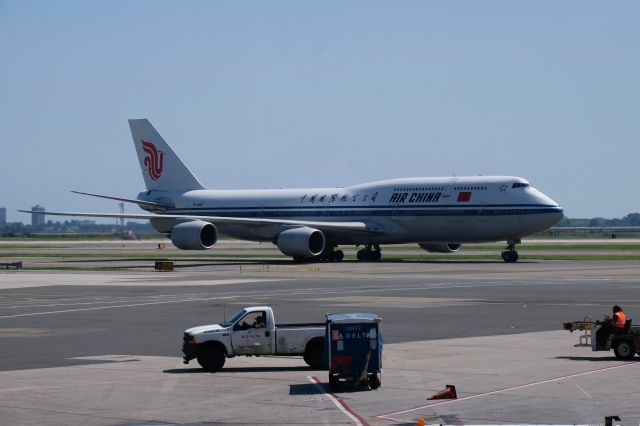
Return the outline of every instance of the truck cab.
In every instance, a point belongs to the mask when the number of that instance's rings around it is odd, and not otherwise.
[[[239,355],[274,355],[274,346],[275,325],[273,315],[273,311],[268,307],[254,307],[249,310],[242,310],[246,312],[234,323],[230,334],[231,338],[230,341],[234,354]]]

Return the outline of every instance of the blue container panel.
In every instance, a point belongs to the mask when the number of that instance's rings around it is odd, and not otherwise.
[[[328,329],[328,334],[327,339],[330,343],[330,358],[329,369],[331,373],[340,373],[346,375],[351,375],[360,374],[363,370],[367,354],[370,348],[372,349],[367,371],[371,373],[379,372],[380,368],[381,341],[379,333],[378,323],[330,323]]]

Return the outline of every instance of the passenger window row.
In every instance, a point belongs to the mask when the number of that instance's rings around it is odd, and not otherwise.
[[[402,192],[421,191],[443,191],[445,187],[432,187],[426,186],[428,187],[394,187],[393,190],[395,192]]]
[[[482,190],[487,190],[487,186],[461,186],[457,187],[454,187],[454,190],[459,191],[463,191]]]

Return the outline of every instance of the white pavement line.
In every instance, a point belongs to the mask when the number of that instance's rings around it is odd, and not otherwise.
[[[221,295],[207,298],[208,300],[230,298],[235,298],[243,296],[262,297],[308,295],[320,294],[325,295],[338,294],[343,295],[348,294],[369,293],[399,291],[416,290],[433,290],[438,289],[490,287],[498,287],[508,285],[503,283],[495,283],[491,284],[471,285],[454,285],[438,284],[434,286],[426,286],[421,284],[413,285],[391,285],[380,288],[376,287],[367,287],[356,289],[356,287],[336,289],[332,288],[299,289],[291,290],[276,290],[264,292],[256,291],[234,293],[236,295],[221,296],[228,293],[221,293]],[[170,303],[176,303],[194,301],[202,301],[202,298],[186,298],[177,300],[153,302],[100,307],[65,310],[9,315],[0,316],[0,319],[7,318],[22,317],[53,314],[73,312],[128,307]],[[255,280],[255,282],[262,282],[266,280]],[[28,308],[29,304],[22,307]]]
[[[338,397],[333,393],[325,392],[324,388],[320,384],[319,380],[314,376],[308,376],[307,378],[315,385],[317,389],[325,395],[333,402],[336,407],[353,421],[355,425],[360,426],[368,426],[368,423],[360,416],[351,409],[342,399]]]
[[[66,303],[44,304],[27,304],[8,306],[0,306],[0,309],[19,309],[40,307],[44,307],[67,306],[86,305],[107,304],[122,303],[122,300],[114,300],[112,301],[102,301],[88,302]]]
[[[198,298],[190,298],[188,299],[184,299],[164,301],[131,304],[112,306],[106,306],[87,308],[72,309],[66,310],[44,312],[30,313],[10,315],[0,316],[0,319],[9,318],[22,317],[54,314],[74,312],[96,310],[120,308],[141,306],[174,303],[180,303],[192,301],[201,301],[204,299]],[[230,298],[228,297],[219,297],[218,299]],[[212,298],[207,299],[211,300]]]
[[[31,288],[37,288],[57,286],[90,287],[102,286],[119,287],[173,287],[177,285],[169,281],[162,279],[145,279],[134,281],[115,281],[111,280],[87,283],[85,282],[72,282],[59,280],[51,282],[36,282],[32,280],[28,280],[32,276],[21,276],[22,280],[7,283],[0,280],[0,290]],[[289,279],[219,279],[221,280],[199,281],[191,281],[183,285],[187,286],[204,287],[241,284],[249,284],[258,282],[281,281],[285,281]],[[5,275],[0,275],[1,279]]]
[[[590,399],[593,399],[591,395],[578,384],[576,382],[575,384],[578,388],[580,390]]]
[[[222,293],[218,296],[208,296],[211,294],[203,293],[204,297],[195,297],[164,301],[108,306],[43,312],[8,315],[0,316],[0,319],[7,318],[21,317],[84,311],[138,306],[195,301],[236,298],[244,296],[259,297],[270,297],[283,295],[287,296],[298,295],[320,295],[366,293],[392,291],[400,291],[418,289],[423,288],[411,286],[409,287],[373,288],[365,288],[357,290],[351,290],[328,288],[285,290],[276,290],[264,292],[257,291],[232,293]],[[33,307],[39,305],[33,305],[25,304],[20,306],[0,306],[0,309],[27,308]],[[104,302],[91,302],[94,303],[118,303],[113,301],[106,301]],[[74,304],[62,304],[68,306]],[[223,296],[225,294],[229,295]]]
[[[628,362],[623,364],[595,369],[563,376],[546,379],[521,385],[514,386],[483,393],[468,396],[456,399],[445,400],[437,402],[390,413],[386,413],[374,416],[374,417],[399,422],[404,421],[390,417],[401,414],[405,414],[414,411],[438,405],[448,404],[476,398],[491,395],[502,393],[518,389],[525,388],[556,381],[575,377],[592,374],[609,370],[625,367],[632,365],[640,365],[640,362]]]

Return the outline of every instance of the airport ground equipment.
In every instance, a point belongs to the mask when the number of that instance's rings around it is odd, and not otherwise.
[[[262,355],[277,356],[285,356],[300,355],[312,369],[322,369],[324,365],[324,355],[325,325],[321,323],[293,324],[276,324],[272,308],[267,306],[256,306],[244,308],[220,324],[216,324],[193,327],[184,331],[182,350],[184,355],[183,360],[185,364],[194,359],[206,370],[211,372],[220,370],[224,365],[226,358],[237,356],[258,356]]]
[[[162,271],[166,272],[173,271],[174,269],[174,262],[172,261],[155,261],[155,270],[158,271]]]
[[[13,267],[17,269],[22,269],[23,262],[21,261],[17,261],[19,262],[1,263],[0,262],[0,267],[5,267],[5,269],[10,269],[8,268]]]
[[[381,319],[378,315],[370,313],[352,313],[350,314],[327,314],[326,321],[326,357],[329,370],[329,382],[332,390],[338,390],[344,385],[350,385],[356,388],[377,389],[381,384],[382,350]]]
[[[617,359],[624,360],[631,360],[637,352],[640,356],[640,326],[632,325],[632,320],[627,320],[624,328],[617,330],[608,326],[608,321],[592,321],[591,317],[586,316],[582,321],[576,321],[563,323],[563,328],[571,332],[577,330],[583,332],[576,347],[591,347],[592,351],[608,351],[613,349]]]

